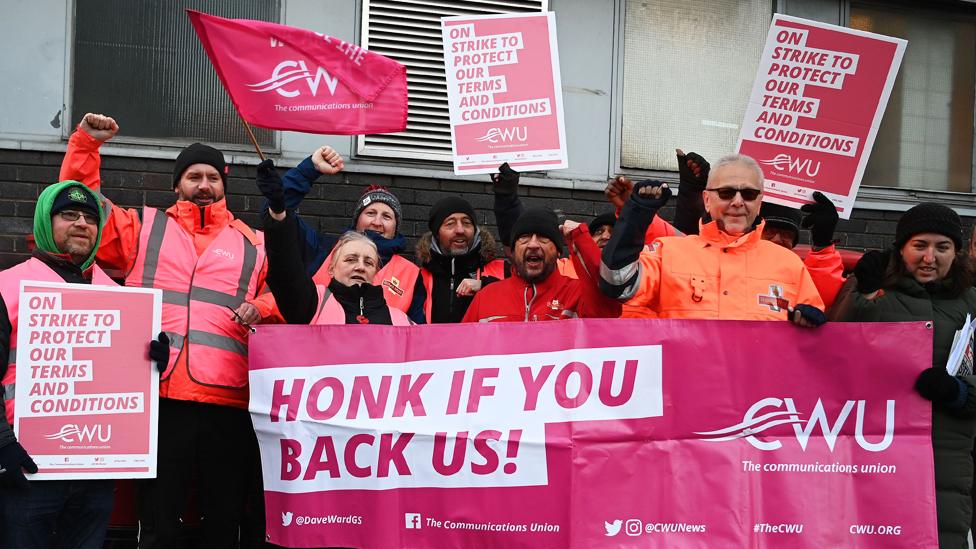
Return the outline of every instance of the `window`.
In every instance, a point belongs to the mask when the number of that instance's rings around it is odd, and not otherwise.
[[[120,124],[119,141],[152,142],[163,140],[183,144],[195,141],[223,144],[251,144],[243,125],[203,49],[183,8],[195,9],[223,17],[254,19],[277,22],[280,18],[279,0],[242,0],[228,2],[145,0],[79,0],[75,3],[71,121],[77,122],[87,112],[99,112],[112,115]],[[274,145],[274,132],[253,127],[258,143],[269,147]]]
[[[630,1],[626,3],[624,38],[624,71],[621,148],[620,164],[624,167],[676,171],[674,148],[697,152],[708,158],[717,158],[734,151],[773,11],[770,0],[659,0],[652,2]]]
[[[853,5],[851,11],[849,27],[907,39],[909,43],[886,109],[863,179],[864,185],[964,192],[972,192],[974,109],[974,77],[976,70],[976,20],[958,14],[917,9],[901,10],[889,6],[881,7]]]
[[[358,154],[409,159],[451,161],[451,137],[444,67],[440,19],[447,16],[535,12],[547,10],[547,0],[364,0],[362,46],[372,51],[395,59],[406,66],[409,98],[407,130],[401,133],[363,136],[358,138]]]

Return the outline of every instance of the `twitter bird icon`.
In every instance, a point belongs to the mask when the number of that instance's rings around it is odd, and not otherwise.
[[[605,522],[604,524],[606,532],[605,536],[616,536],[620,532],[622,524],[622,520],[618,519],[611,522]]]

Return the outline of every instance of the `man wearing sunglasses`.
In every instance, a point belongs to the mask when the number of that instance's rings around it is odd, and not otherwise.
[[[762,171],[753,159],[738,154],[721,158],[711,169],[701,198],[712,221],[701,224],[699,235],[658,238],[645,252],[643,236],[658,209],[666,203],[671,194],[666,184],[655,181],[638,182],[622,210],[609,244],[604,248],[600,272],[600,289],[609,296],[636,307],[648,307],[660,318],[694,318],[748,320],[788,320],[807,328],[825,323],[824,305],[806,267],[795,253],[762,238],[764,223],[755,224],[761,205],[763,182]]]

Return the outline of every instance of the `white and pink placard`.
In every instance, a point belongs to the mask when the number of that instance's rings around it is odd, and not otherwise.
[[[451,122],[455,174],[479,174],[496,172],[499,165],[506,162],[517,171],[550,170],[568,167],[555,22],[555,15],[550,13],[447,17],[442,19],[444,57]]]

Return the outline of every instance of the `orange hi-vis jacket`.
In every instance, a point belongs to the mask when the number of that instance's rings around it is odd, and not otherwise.
[[[657,314],[649,308],[642,306],[634,306],[624,303],[621,307],[620,318],[657,318]],[[568,278],[579,279],[574,266],[572,257],[565,257],[557,260],[557,269],[559,273]]]
[[[393,255],[388,263],[377,272],[374,279],[384,290],[384,298],[389,306],[404,312],[408,312],[413,298],[414,288],[419,272],[419,267],[408,260],[398,255]],[[327,287],[333,278],[329,274],[329,268],[334,250],[328,256],[313,277],[314,284]]]
[[[317,284],[316,289],[318,297],[318,307],[315,314],[309,324],[312,325],[333,325],[346,323],[344,310],[342,306],[327,287]],[[393,326],[408,326],[412,324],[406,313],[394,307],[387,305]]]
[[[731,320],[788,320],[788,310],[799,303],[811,305],[823,310],[824,305],[809,273],[800,258],[790,250],[761,238],[764,223],[749,233],[736,237],[722,232],[714,221],[701,226],[699,235],[660,238],[638,257],[638,278],[634,287],[620,297],[632,296],[627,305],[648,307],[664,318],[726,319]],[[620,272],[633,272],[633,266],[626,266]]]
[[[65,283],[64,279],[42,261],[36,258],[31,258],[6,270],[0,271],[0,293],[6,306],[11,328],[7,369],[0,383],[5,399],[7,420],[10,426],[14,425],[16,385],[16,350],[18,327],[20,284],[22,280],[48,282]],[[95,285],[118,286],[115,282],[96,265],[92,265],[91,283]]]
[[[263,318],[277,316],[273,300],[257,301],[256,297],[266,291],[265,282],[267,267],[262,234],[250,229],[227,209],[225,199],[202,208],[188,201],[180,200],[164,212],[147,207],[141,220],[138,211],[113,205],[102,232],[102,239],[95,259],[107,273],[126,279],[126,285],[164,289],[162,323],[171,340],[171,360],[161,378],[160,397],[247,408],[248,400],[247,375],[247,329],[236,322],[228,306],[236,309],[243,302],[254,303]],[[59,178],[78,180],[97,193],[100,189],[100,142],[79,129],[71,135]]]

